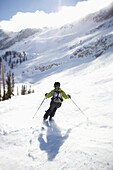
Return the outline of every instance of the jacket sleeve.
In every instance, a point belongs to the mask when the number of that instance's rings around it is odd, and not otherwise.
[[[54,90],[51,91],[45,95],[48,99],[49,98],[53,96],[54,94]]]
[[[65,99],[69,99],[69,96],[67,95],[66,94],[62,89],[62,95]]]

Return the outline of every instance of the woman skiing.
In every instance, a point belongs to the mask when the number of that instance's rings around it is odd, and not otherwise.
[[[53,119],[51,118],[54,117],[55,113],[57,109],[57,108],[61,107],[62,101],[63,103],[63,98],[68,99],[72,97],[70,95],[66,95],[66,94],[62,89],[61,91],[60,84],[59,82],[55,82],[54,85],[54,90],[50,91],[50,92],[45,94],[45,97],[48,98],[52,97],[51,100],[49,109],[48,109],[44,115],[43,119],[44,121],[45,123],[45,120],[49,117],[47,116],[51,116],[49,118],[49,120]]]

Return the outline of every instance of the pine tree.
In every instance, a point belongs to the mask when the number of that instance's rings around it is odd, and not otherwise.
[[[11,72],[9,72],[9,75],[7,72],[7,79],[6,81],[7,85],[7,98],[11,98],[12,91],[11,84]]]
[[[17,86],[17,95],[19,95],[19,91]]]
[[[18,64],[18,58],[16,61],[16,64]]]
[[[3,88],[3,100],[7,99],[6,98],[5,83],[5,77],[4,64],[3,60],[2,59],[2,76]]]
[[[24,52],[23,50],[23,55],[26,56],[25,50]]]
[[[12,61],[11,56],[9,59],[8,65],[10,66]]]
[[[23,95],[23,86],[22,84],[21,91],[21,95]]]
[[[31,84],[28,92],[29,95],[31,92]]]
[[[21,91],[21,95],[25,95],[27,91],[25,85],[22,85]]]
[[[1,64],[0,67],[0,102],[2,100],[1,89]]]
[[[2,58],[0,56],[0,66],[2,62]]]
[[[12,61],[10,68],[13,69],[14,67],[14,65]]]
[[[20,58],[20,65],[22,62],[22,58]]]
[[[21,91],[21,95],[25,95],[25,85],[22,85]]]
[[[13,92],[14,94],[14,71],[12,74],[12,93],[14,96]]]
[[[26,86],[24,85],[23,91],[24,89],[24,96],[26,93]]]

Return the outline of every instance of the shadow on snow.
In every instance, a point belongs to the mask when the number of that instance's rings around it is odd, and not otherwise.
[[[52,161],[56,156],[58,153],[60,148],[68,137],[71,130],[72,129],[68,129],[65,135],[63,137],[60,130],[54,121],[53,123],[52,121],[52,125],[48,126],[47,127],[46,141],[44,140],[43,135],[41,132],[39,135],[38,140],[40,144],[40,149],[45,151],[46,152],[48,157],[48,161]]]

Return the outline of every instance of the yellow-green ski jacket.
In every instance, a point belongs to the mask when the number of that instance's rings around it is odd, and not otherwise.
[[[66,93],[62,90],[61,89],[62,88],[57,87],[54,89],[59,89],[61,90],[61,91],[61,99],[62,97],[66,99],[69,99],[69,97],[70,96],[66,95]],[[54,95],[55,90],[52,90],[44,96],[48,97],[47,98],[53,97]]]

